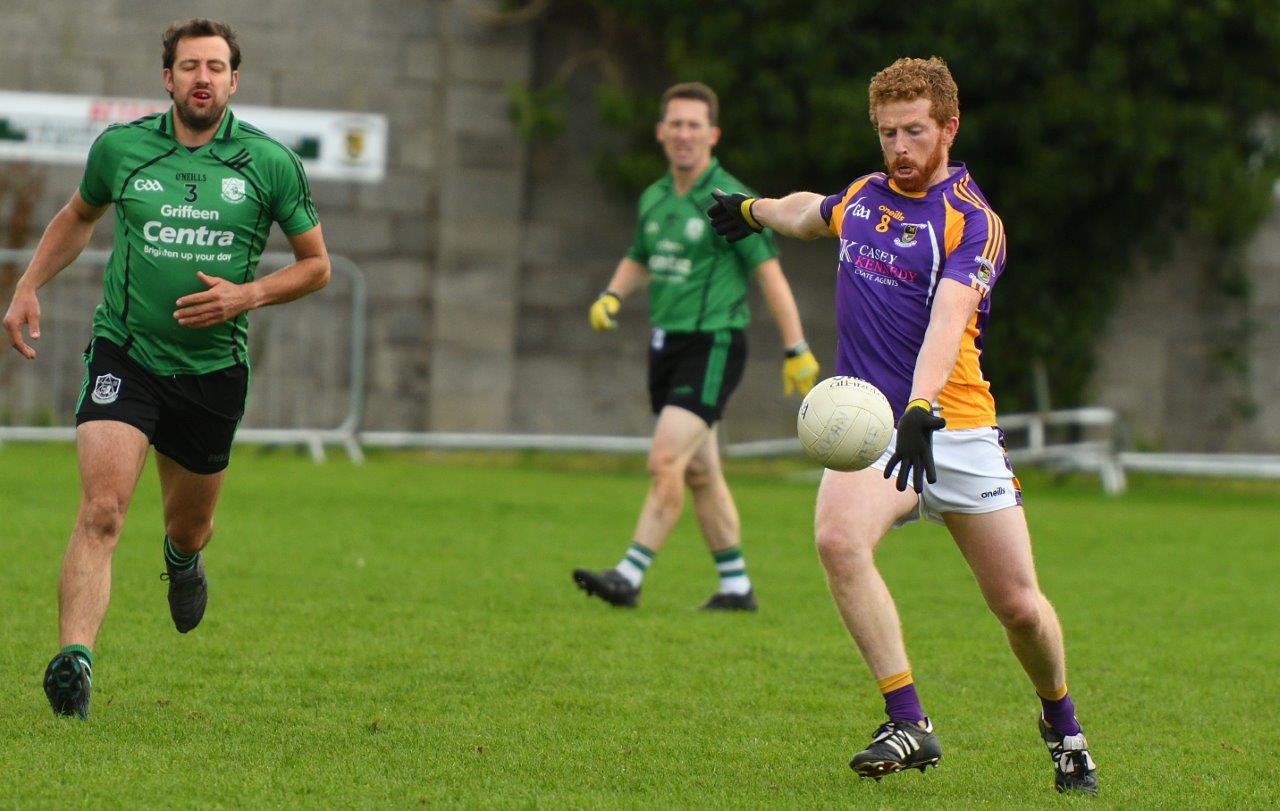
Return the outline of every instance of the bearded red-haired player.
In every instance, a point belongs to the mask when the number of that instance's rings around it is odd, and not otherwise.
[[[873,551],[891,527],[923,517],[945,524],[971,568],[990,609],[1004,625],[1010,644],[1042,702],[1039,730],[1053,757],[1057,790],[1096,793],[1096,772],[1067,690],[1062,634],[1055,612],[1038,587],[1019,484],[1007,459],[990,389],[979,366],[990,309],[990,292],[1005,267],[1005,229],[963,164],[947,161],[959,124],[958,90],[943,60],[900,59],[877,74],[870,83],[870,110],[888,171],[862,176],[832,196],[800,191],[780,199],[752,199],[740,194],[720,196],[709,214],[717,231],[732,240],[766,227],[783,235],[808,239],[831,235],[839,239],[837,298],[837,374],[861,377],[880,387],[894,408],[897,428],[893,445],[871,469],[854,472],[825,471],[817,499],[816,541],[836,606],[884,695],[887,720],[849,764],[864,778],[937,764],[942,751],[916,691],[894,602],[874,564]]]

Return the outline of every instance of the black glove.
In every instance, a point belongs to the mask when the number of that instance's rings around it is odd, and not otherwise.
[[[740,193],[729,194],[717,189],[712,191],[713,198],[717,201],[707,212],[715,231],[730,242],[735,242],[753,234],[761,232],[763,228],[752,216],[750,210],[755,199]]]
[[[900,465],[896,485],[898,491],[905,491],[909,477],[914,477],[914,491],[922,493],[924,478],[931,484],[937,481],[932,449],[932,433],[945,427],[946,423],[944,419],[933,414],[931,404],[924,399],[917,399],[908,404],[897,425],[897,444],[884,472],[884,479],[890,479],[895,467]]]

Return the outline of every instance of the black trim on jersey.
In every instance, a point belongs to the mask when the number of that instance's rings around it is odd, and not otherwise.
[[[242,169],[253,161],[247,149],[242,148],[239,152],[225,161],[226,165],[238,171]]]
[[[223,119],[222,126],[220,126],[219,133],[215,134],[215,138],[222,140],[231,140],[233,136],[232,133],[232,126],[236,119],[230,107],[226,107]]]
[[[240,132],[261,138],[280,148],[290,159],[293,165],[307,204],[307,213],[317,224],[320,218],[313,202],[308,180],[300,159],[293,150],[253,125],[240,121]],[[286,216],[279,218],[279,223],[290,219],[297,208],[297,202],[294,207]]]
[[[319,219],[318,212],[314,206],[308,180],[300,159],[289,149],[286,154],[291,158],[301,189],[303,193],[301,199],[295,202],[294,208],[286,219],[291,218],[299,205],[305,203],[306,207],[305,211],[311,219],[318,223]]]
[[[122,184],[117,203],[117,211],[123,226],[125,241],[124,275],[122,287],[123,306],[120,316],[125,332],[126,338],[125,345],[126,351],[132,345],[133,337],[127,321],[130,299],[129,293],[130,271],[131,245],[128,238],[130,227],[126,215],[124,203],[124,195],[131,180],[144,169],[168,157],[176,152],[178,147],[176,145],[167,151],[139,165],[128,174]]]
[[[246,174],[227,160],[210,150],[210,156],[244,178],[257,194],[258,204],[258,212],[253,231],[254,238],[250,242],[246,258],[246,264],[240,284],[248,283],[254,268],[253,257],[255,242],[264,213],[268,210],[268,201],[261,188]],[[231,344],[231,357],[236,364],[248,362],[239,356],[237,349],[237,336],[243,332],[247,350],[247,328],[237,319],[232,321]],[[262,235],[262,246],[258,250],[260,259],[261,251],[265,249],[270,230],[268,226],[267,233]],[[243,323],[247,325],[247,314]]]
[[[704,282],[698,316],[694,325],[694,331],[701,331],[703,320],[705,316],[712,278],[719,262],[715,262],[707,272]],[[722,170],[718,163],[713,171],[709,172],[704,182],[697,185],[702,186],[710,185],[717,174]],[[717,256],[723,252],[723,246],[729,246],[726,240],[720,238],[717,242]],[[702,207],[695,201],[691,200],[696,210],[703,211]],[[689,192],[692,197],[693,188]]]

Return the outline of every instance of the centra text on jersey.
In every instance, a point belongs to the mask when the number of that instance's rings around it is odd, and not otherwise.
[[[186,244],[204,246],[231,246],[234,240],[234,231],[212,230],[204,226],[197,228],[176,228],[164,225],[158,221],[148,221],[143,227],[142,232],[146,241],[178,245]]]

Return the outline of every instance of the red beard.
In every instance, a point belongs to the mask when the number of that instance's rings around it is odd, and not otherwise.
[[[946,154],[943,139],[939,137],[934,149],[923,167],[908,159],[900,159],[886,162],[890,178],[900,190],[910,193],[920,193],[927,189],[931,179],[945,160]],[[911,167],[917,169],[917,173],[909,178],[905,179],[899,178],[895,173],[900,167]]]

